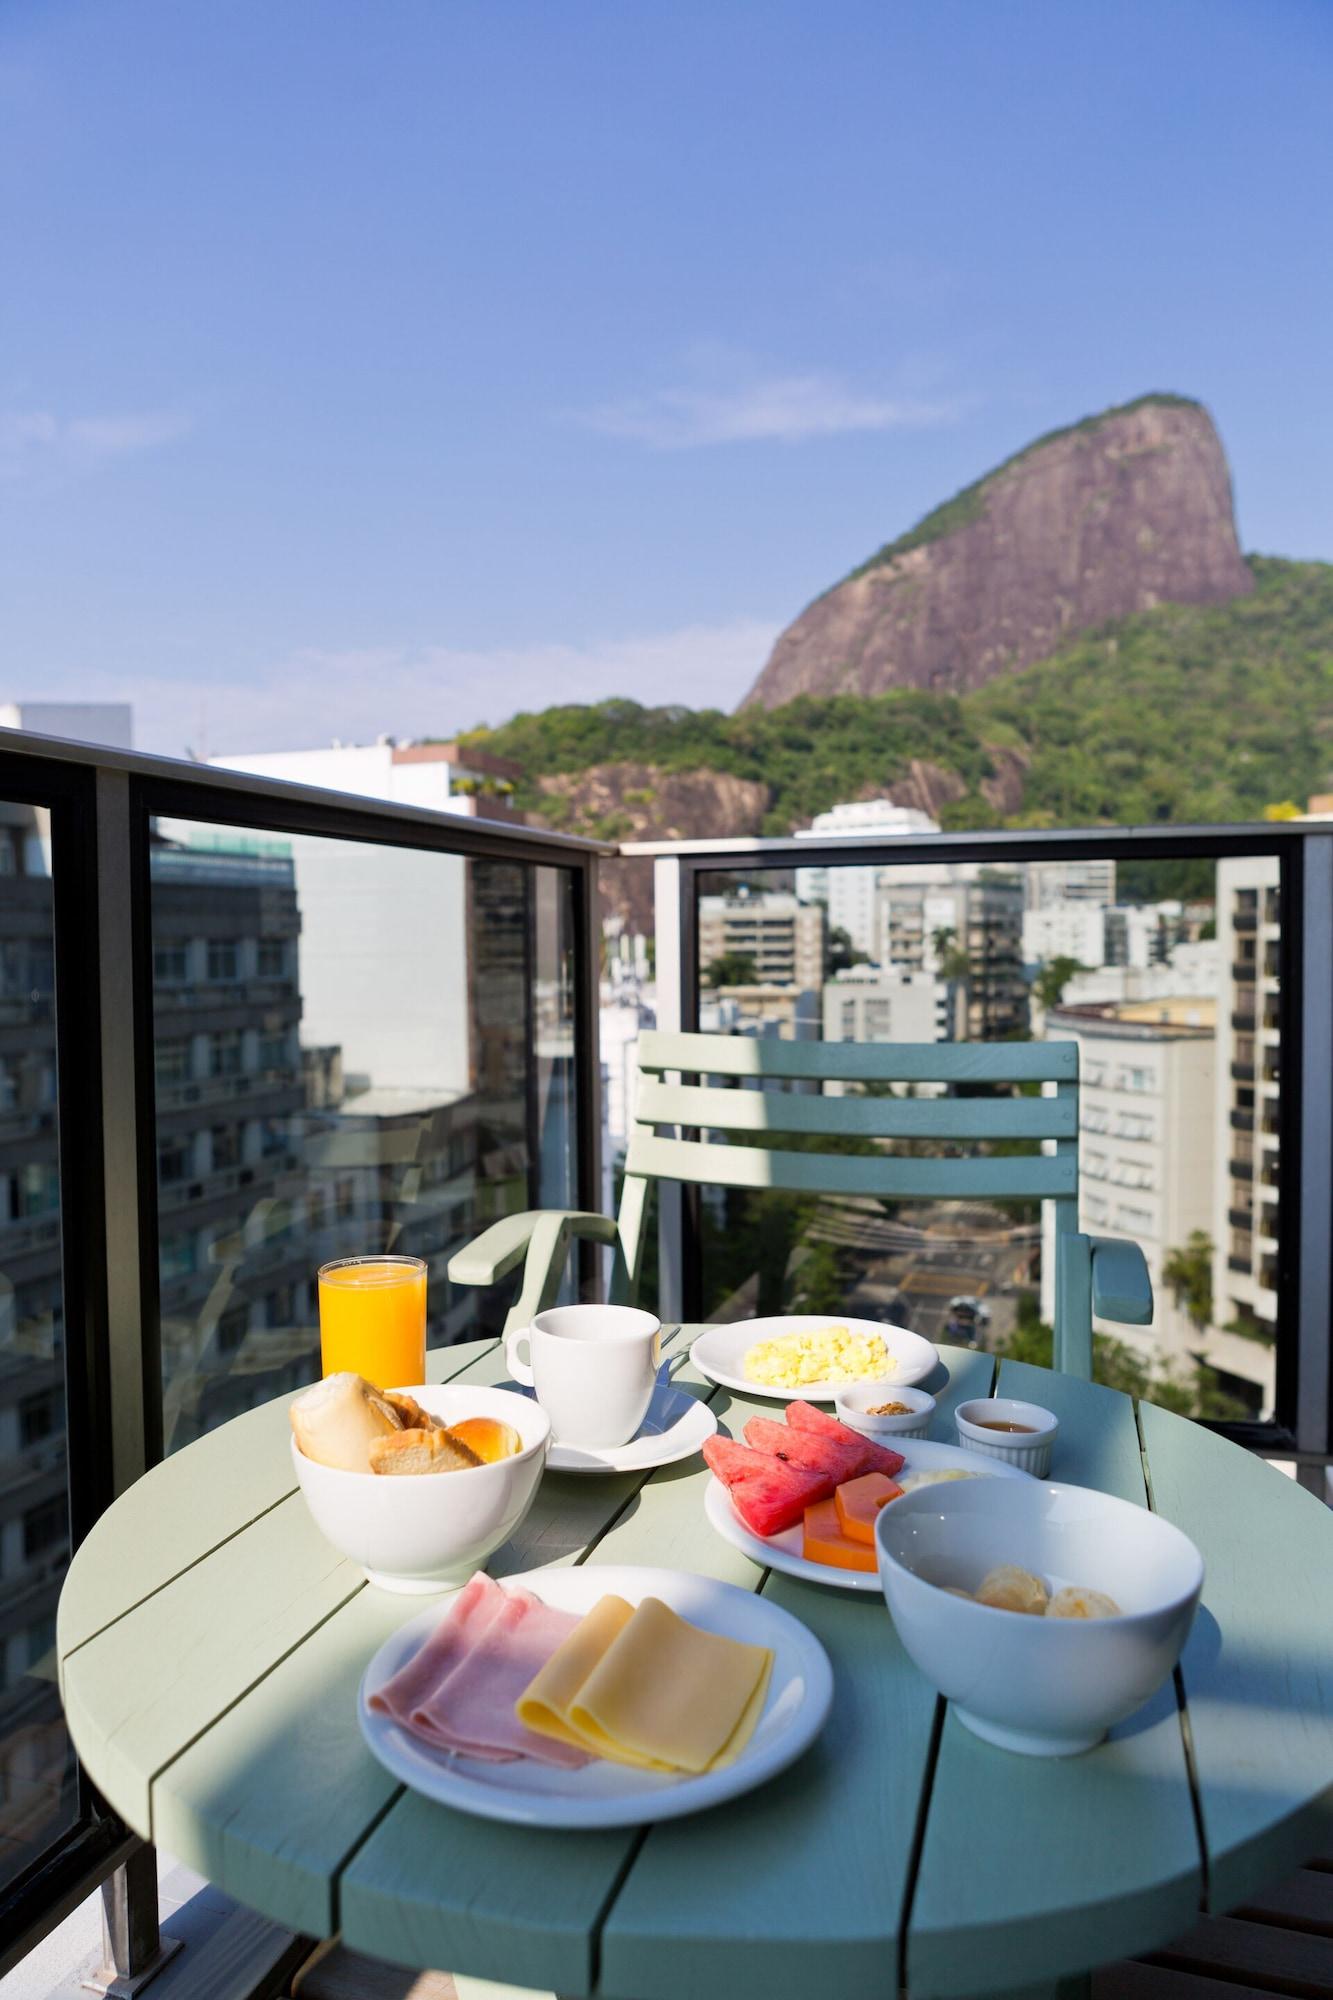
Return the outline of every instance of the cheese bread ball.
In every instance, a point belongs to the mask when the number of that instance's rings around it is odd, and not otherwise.
[[[1069,1586],[1057,1591],[1046,1608],[1046,1616],[1083,1619],[1094,1619],[1122,1615],[1119,1605],[1106,1594],[1087,1588]]]
[[[983,1580],[976,1594],[977,1601],[990,1606],[1028,1615],[1044,1615],[1049,1599],[1049,1592],[1043,1580],[1018,1566],[1006,1564],[993,1568]]]

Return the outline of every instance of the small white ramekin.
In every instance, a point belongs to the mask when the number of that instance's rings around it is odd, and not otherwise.
[[[1050,1470],[1053,1443],[1059,1429],[1058,1419],[1048,1410],[1030,1403],[1008,1398],[977,1399],[959,1404],[955,1416],[960,1446],[1007,1463],[1038,1478],[1046,1478]],[[1033,1427],[1029,1432],[1011,1433],[984,1429],[981,1419],[1019,1423]]]
[[[836,1414],[843,1423],[872,1439],[924,1438],[936,1407],[935,1398],[921,1389],[901,1386],[890,1381],[844,1385],[835,1395]],[[869,1407],[890,1401],[898,1401],[910,1405],[909,1413],[904,1415],[878,1416],[869,1414]]]

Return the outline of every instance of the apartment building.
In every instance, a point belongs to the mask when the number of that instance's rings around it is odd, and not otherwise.
[[[1219,1006],[1216,1117],[1219,1142],[1216,1157],[1213,1219],[1215,1320],[1244,1332],[1233,1344],[1262,1358],[1271,1375],[1278,1314],[1277,1288],[1279,1153],[1279,960],[1281,919],[1278,860],[1274,857],[1221,859],[1217,868],[1216,923],[1222,999]]]
[[[859,966],[840,973],[823,987],[823,1038],[827,1041],[930,1043],[950,1039],[952,1030],[950,990],[946,983],[930,973]]]
[[[1029,863],[1024,870],[1026,910],[1037,911],[1071,902],[1106,907],[1116,902],[1116,864],[1114,860],[1081,860],[1071,859]]]
[[[856,949],[873,959],[878,949],[876,891],[887,874],[882,864],[849,864],[815,868],[797,868],[795,893],[802,902],[821,902],[827,907],[829,928],[844,931]],[[826,841],[875,835],[897,837],[939,833],[938,823],[919,809],[900,806],[885,798],[839,804],[815,816],[810,827],[798,830],[796,838]]]
[[[705,976],[710,963],[727,956],[748,957],[754,968],[753,985],[796,988],[817,993],[824,980],[826,940],[826,911],[820,903],[802,903],[794,892],[753,892],[742,889],[722,895],[705,895],[698,900],[699,963]]]
[[[1256,1414],[1271,1407],[1271,1371],[1264,1349],[1218,1331],[1216,1308],[1211,1325],[1196,1328],[1163,1279],[1165,1261],[1197,1231],[1212,1233],[1216,1149],[1221,1141],[1216,1119],[1217,1005],[1210,997],[1192,995],[1151,1001],[1107,1002],[1053,1009],[1045,1019],[1046,1038],[1074,1040],[1080,1049],[1080,1226],[1091,1234],[1126,1237],[1138,1242],[1146,1256],[1156,1307],[1151,1327],[1097,1326],[1140,1351],[1154,1366],[1177,1369],[1199,1358],[1218,1370],[1227,1389],[1243,1397]],[[1054,1308],[1054,1217],[1048,1212],[1043,1223],[1043,1313]]]
[[[1025,1030],[1028,1024],[1028,990],[1023,967],[1022,938],[1023,885],[1020,875],[961,863],[916,884],[894,881],[884,893],[882,917],[883,963],[947,976],[954,987],[953,1032],[954,1039],[994,1040]],[[955,952],[967,962],[962,976],[952,978],[947,970]]]

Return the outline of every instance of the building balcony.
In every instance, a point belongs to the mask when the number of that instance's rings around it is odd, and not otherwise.
[[[372,1028],[393,1024],[394,996],[444,978],[439,1019],[455,1024],[456,1074],[385,1083],[352,1049],[365,1019],[318,1020],[328,1078],[326,1101],[309,1111],[297,1068],[153,1080],[153,1024],[174,1013],[182,1042],[219,1003],[297,1012],[316,941],[312,902],[294,952],[294,976],[129,993],[112,1013],[92,931],[62,954],[60,1008],[80,1032],[97,1116],[89,1123],[113,1198],[90,1214],[92,1176],[66,1174],[63,1246],[71,1269],[94,1274],[70,1336],[70,1373],[91,1352],[117,1392],[71,1414],[71,1435],[95,1431],[99,1478],[76,1485],[75,1536],[88,1532],[105,1484],[143,1469],[158,1433],[167,1450],[307,1378],[317,1365],[317,1309],[310,1290],[319,1260],[365,1247],[419,1248],[432,1270],[428,1319],[434,1342],[497,1327],[505,1306],[449,1288],[442,1269],[479,1221],[528,1208],[605,1209],[614,1199],[614,1159],[602,1160],[595,902],[599,859],[642,863],[647,856],[520,827],[428,815],[271,784],[250,793],[236,776],[187,765],[159,773],[134,764],[136,825],[117,866],[132,869],[153,818],[215,823],[220,789],[234,821],[297,841],[318,804],[322,842],[343,838],[398,854],[409,830],[417,862],[439,853],[442,883],[461,882],[457,918],[466,946],[441,973],[422,943],[429,923],[402,926],[401,952],[379,977]],[[1040,1280],[1040,1220],[969,1201],[961,1217],[865,1201],[792,1203],[796,1238],[757,1270],[765,1194],[745,1194],[747,1228],[715,1227],[721,1207],[661,1202],[654,1307],[677,1323],[756,1311],[760,1283],[800,1273],[805,1242],[835,1244],[846,1297],[889,1299],[941,1339],[950,1296],[1035,1290]],[[654,854],[664,898],[655,940],[657,1018],[689,1028],[699,1019],[697,902],[712,877],[783,878],[817,854],[820,866],[862,861],[891,875],[895,866],[1078,858],[1079,835],[1024,832],[914,838],[841,842],[834,857],[787,839],[659,844]],[[1228,1146],[1229,1234],[1218,1244],[1241,1298],[1254,1289],[1252,1251],[1274,1300],[1284,1397],[1261,1436],[1269,1450],[1317,1421],[1299,1406],[1300,1371],[1322,1336],[1291,1272],[1277,1297],[1275,1161],[1256,1175],[1251,1139],[1277,1112],[1222,1102],[1222,1131],[1209,1093],[1210,1136]],[[29,1428],[43,1421],[38,1396],[62,1396],[61,1214],[0,1224],[0,1266],[13,1281],[14,1248],[32,1265],[20,1319],[0,1322],[0,1359],[21,1359]],[[995,1036],[1030,1027],[1011,931],[979,936],[969,1019]],[[1129,1234],[1150,1229],[1160,1204],[1135,1178],[1156,1163],[1142,1148],[1183,1145],[1174,1097],[1164,1088],[1132,1100],[1152,1113],[1154,1131],[1128,1138],[1112,1215]],[[263,1155],[157,1188],[157,1142],[243,1124]],[[63,1543],[40,1546],[50,1524],[28,1520],[34,1560],[0,1586],[0,1615],[54,1596],[67,1557]],[[26,1501],[42,1483],[64,1482],[63,1424],[0,1465],[0,1491]],[[1320,1102],[1325,1080],[1309,1077],[1293,1181],[1318,1166],[1319,1130],[1333,1153],[1333,1108]],[[115,904],[117,835],[91,790],[91,842],[80,869]],[[170,880],[206,887],[210,903],[249,882],[244,857],[198,865],[187,854],[166,869]],[[761,977],[805,962],[755,925],[714,934],[730,948],[751,944]],[[1145,1020],[1099,1056],[1113,1071],[1144,1060],[1126,1045],[1153,1032]],[[1153,853],[1196,858],[1199,837],[1153,828]],[[145,1299],[150,1338],[140,1345],[136,1313],[110,1323],[107,1300]],[[267,879],[275,891],[301,902],[300,864],[282,861]],[[114,757],[75,748],[57,771],[119,769]],[[1101,828],[1087,840],[1132,861],[1138,840]],[[791,1029],[791,1005],[748,1023],[760,1035]],[[449,1153],[450,1115],[466,1105],[468,1148]],[[1252,1038],[1259,1009],[1235,1001],[1232,1028]],[[365,1088],[343,1099],[337,1046]],[[1268,846],[1311,837],[1300,827],[1274,827]],[[1101,1102],[1083,1117],[1085,1133],[1111,1123]],[[39,790],[45,757],[21,742]],[[1257,1214],[1246,1198],[1257,1182],[1271,1190]],[[1301,994],[1308,1033],[1321,999]],[[1252,988],[1260,971],[1251,959],[1235,975]],[[1253,1081],[1253,1050],[1231,1077]],[[1090,1187],[1113,1171],[1085,1166]]]
[[[1242,935],[1257,932],[1259,918],[1256,910],[1242,910],[1235,913],[1232,920],[1232,927],[1235,932]]]
[[[1258,967],[1255,960],[1241,960],[1233,961],[1230,967],[1231,978],[1238,983],[1245,984],[1253,983],[1257,979]]]

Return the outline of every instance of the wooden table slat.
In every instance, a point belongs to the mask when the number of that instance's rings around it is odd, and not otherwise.
[[[828,1647],[836,1675],[835,1705],[823,1737],[791,1771],[744,1799],[693,1820],[665,1823],[651,1830],[606,1920],[602,1941],[602,1993],[631,2000],[673,2000],[676,1994],[705,1990],[759,1990],[777,2000],[800,2000],[835,1987],[842,2000],[892,1991],[896,1981],[899,1920],[937,1697],[902,1652],[879,1594],[856,1595],[770,1573],[763,1594],[801,1619]],[[952,1349],[932,1436],[955,1442],[952,1412],[957,1402],[989,1391],[994,1368],[989,1354]],[[738,1434],[748,1413],[773,1407],[730,1398],[724,1420]],[[830,1978],[828,1948],[836,1936],[838,1977]],[[829,1829],[822,1840],[811,1841],[812,1827]]]
[[[62,1660],[92,1636],[296,1490],[287,1444],[291,1432],[287,1411],[299,1389],[250,1411],[188,1446],[188,1460],[177,1454],[164,1460],[134,1484],[96,1524],[75,1555],[60,1595],[56,1648]],[[427,1356],[427,1379],[443,1382],[495,1347],[495,1342],[483,1341],[432,1350]]]
[[[1182,1660],[1210,1869],[1209,1907],[1224,1912],[1328,1846],[1333,1834],[1333,1576],[1329,1512],[1320,1502],[1263,1460],[1236,1450],[1197,1426],[1143,1403],[1140,1416],[1156,1509],[1194,1539],[1207,1565],[1203,1601]]]

